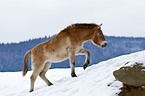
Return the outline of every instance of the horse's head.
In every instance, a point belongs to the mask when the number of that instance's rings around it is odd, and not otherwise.
[[[105,38],[101,29],[101,25],[103,24],[101,24],[99,25],[94,28],[94,32],[92,38],[93,43],[103,48],[107,46],[107,43]]]

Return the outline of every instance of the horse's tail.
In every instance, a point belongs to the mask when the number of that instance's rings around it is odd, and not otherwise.
[[[24,59],[24,63],[23,76],[25,76],[27,72],[29,67],[28,60],[31,54],[31,50],[30,50],[25,54]]]

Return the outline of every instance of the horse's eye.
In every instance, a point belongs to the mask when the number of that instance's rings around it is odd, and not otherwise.
[[[101,35],[102,37],[102,33],[98,33],[100,37]]]

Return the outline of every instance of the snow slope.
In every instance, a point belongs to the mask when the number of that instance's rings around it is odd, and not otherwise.
[[[32,72],[30,70],[25,77],[22,77],[22,72],[6,72],[0,73],[0,95],[3,96],[115,96],[117,95],[115,94],[120,92],[119,88],[121,88],[123,86],[121,82],[115,80],[114,76],[113,75],[113,71],[118,69],[122,66],[127,62],[129,61],[132,62],[141,62],[145,64],[145,51],[142,51],[134,53],[127,55],[125,55],[118,57],[105,61],[99,63],[95,65],[89,67],[84,71],[82,67],[80,68],[76,68],[76,73],[78,76],[79,77],[73,78],[70,76],[70,68],[66,69],[50,69],[47,73],[47,78],[55,85],[51,86],[48,86],[38,77],[36,81],[35,86],[34,92],[30,93],[27,91],[29,91],[30,79],[29,79]]]

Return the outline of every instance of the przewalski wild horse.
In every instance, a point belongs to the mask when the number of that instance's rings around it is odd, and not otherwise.
[[[25,55],[24,59],[24,63],[23,76],[25,76],[28,70],[28,61],[30,54],[31,56],[31,60],[33,71],[33,72],[30,78],[31,80],[31,85],[30,92],[32,92],[34,88],[34,83],[38,75],[45,81],[48,86],[53,85],[45,76],[45,75],[47,71],[50,67],[52,62],[59,62],[64,60],[68,58],[68,56],[70,60],[71,72],[71,76],[73,77],[77,77],[77,75],[75,73],[75,55],[78,54],[85,54],[86,56],[85,65],[84,63],[83,67],[85,70],[90,61],[90,55],[89,51],[83,48],[83,43],[88,40],[92,40],[93,43],[101,47],[106,47],[107,43],[105,38],[102,32],[101,27],[102,24],[99,25],[95,24],[79,23],[81,24],[73,24],[64,29],[53,38],[45,42],[41,43],[33,48],[33,49],[28,51]]]

